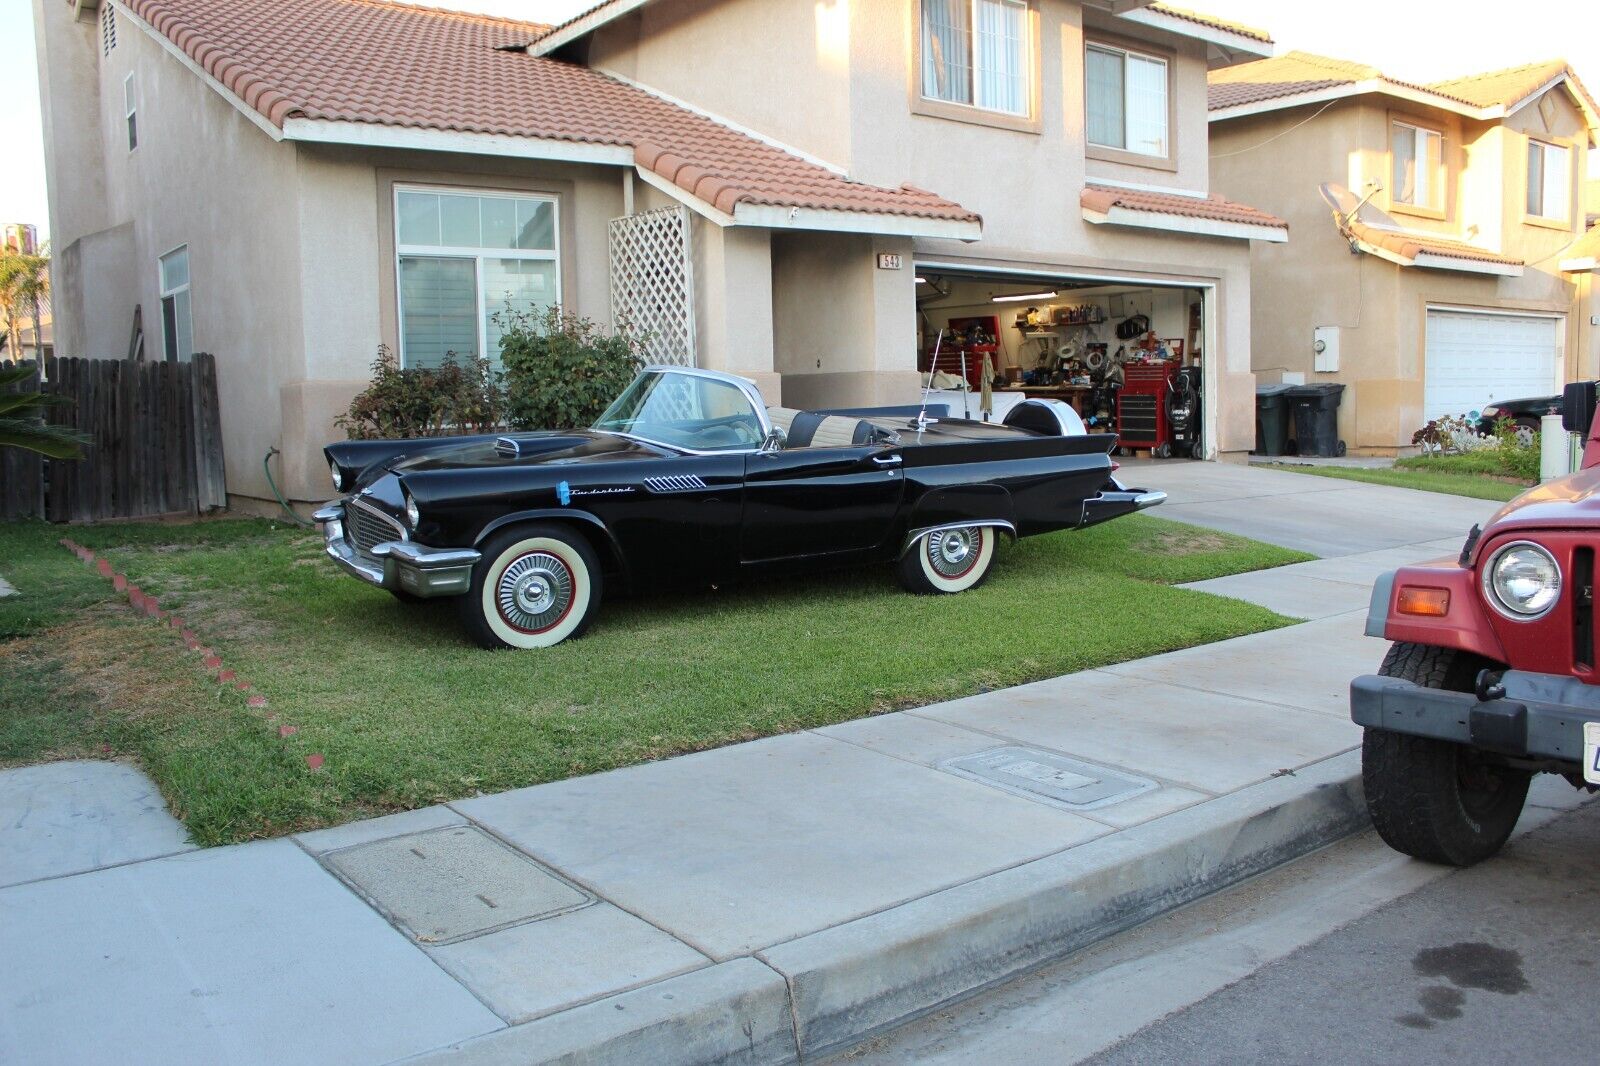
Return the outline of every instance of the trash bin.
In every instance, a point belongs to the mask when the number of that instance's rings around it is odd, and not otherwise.
[[[1292,386],[1280,384],[1270,385],[1258,385],[1256,389],[1256,445],[1253,453],[1260,455],[1279,456],[1285,454],[1288,436],[1289,414],[1286,397]]]
[[[1341,402],[1344,384],[1329,384],[1293,386],[1288,393],[1288,403],[1292,407],[1298,454],[1302,456],[1326,457],[1343,456],[1346,451],[1345,442],[1338,439],[1337,412]]]

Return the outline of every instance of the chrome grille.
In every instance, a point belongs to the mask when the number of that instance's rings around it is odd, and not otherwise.
[[[694,475],[669,475],[671,476],[648,477],[642,480],[648,490],[654,493],[666,493],[702,490],[708,487],[704,479]]]
[[[400,523],[360,500],[351,500],[346,508],[346,532],[351,544],[359,553],[371,557],[372,549],[379,543],[408,539],[406,531]]]

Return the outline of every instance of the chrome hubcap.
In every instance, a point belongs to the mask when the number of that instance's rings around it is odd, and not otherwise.
[[[929,535],[927,550],[929,561],[935,571],[945,577],[955,577],[966,573],[974,564],[981,542],[981,527],[965,527],[960,529],[943,531]]]
[[[503,572],[496,588],[496,602],[502,617],[510,624],[522,630],[538,631],[548,628],[564,616],[573,599],[574,584],[571,572],[562,560],[548,552],[533,552],[515,559]]]

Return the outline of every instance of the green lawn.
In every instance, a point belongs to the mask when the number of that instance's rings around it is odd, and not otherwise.
[[[21,592],[0,602],[0,765],[76,756],[133,756],[149,771],[199,841],[210,844],[276,834],[473,794],[502,790],[964,695],[1289,624],[1266,609],[1169,585],[1303,560],[1298,552],[1139,515],[1079,533],[1054,534],[1003,547],[986,585],[956,597],[915,597],[902,593],[884,566],[666,597],[609,600],[586,638],[540,652],[490,653],[470,645],[458,629],[452,602],[407,606],[334,570],[313,532],[255,520],[63,529],[35,523],[0,527],[0,570]],[[210,684],[170,630],[135,614],[56,540],[64,533],[105,555],[188,623],[299,732],[283,741],[241,695]],[[305,768],[311,752],[327,757],[321,772]]]
[[[1526,491],[1532,483],[1479,472],[1466,472],[1439,465],[1442,459],[1398,460],[1395,468],[1355,468],[1278,464],[1277,468],[1304,474],[1457,495],[1496,501],[1508,501]]]

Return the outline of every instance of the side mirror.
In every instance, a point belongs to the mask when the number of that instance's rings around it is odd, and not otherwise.
[[[1582,381],[1567,385],[1564,390],[1562,400],[1562,423],[1566,430],[1586,438],[1593,423],[1596,410],[1596,390],[1600,383],[1595,381]]]
[[[768,454],[783,450],[787,441],[787,434],[782,427],[774,426],[765,436],[758,450],[758,454]]]

